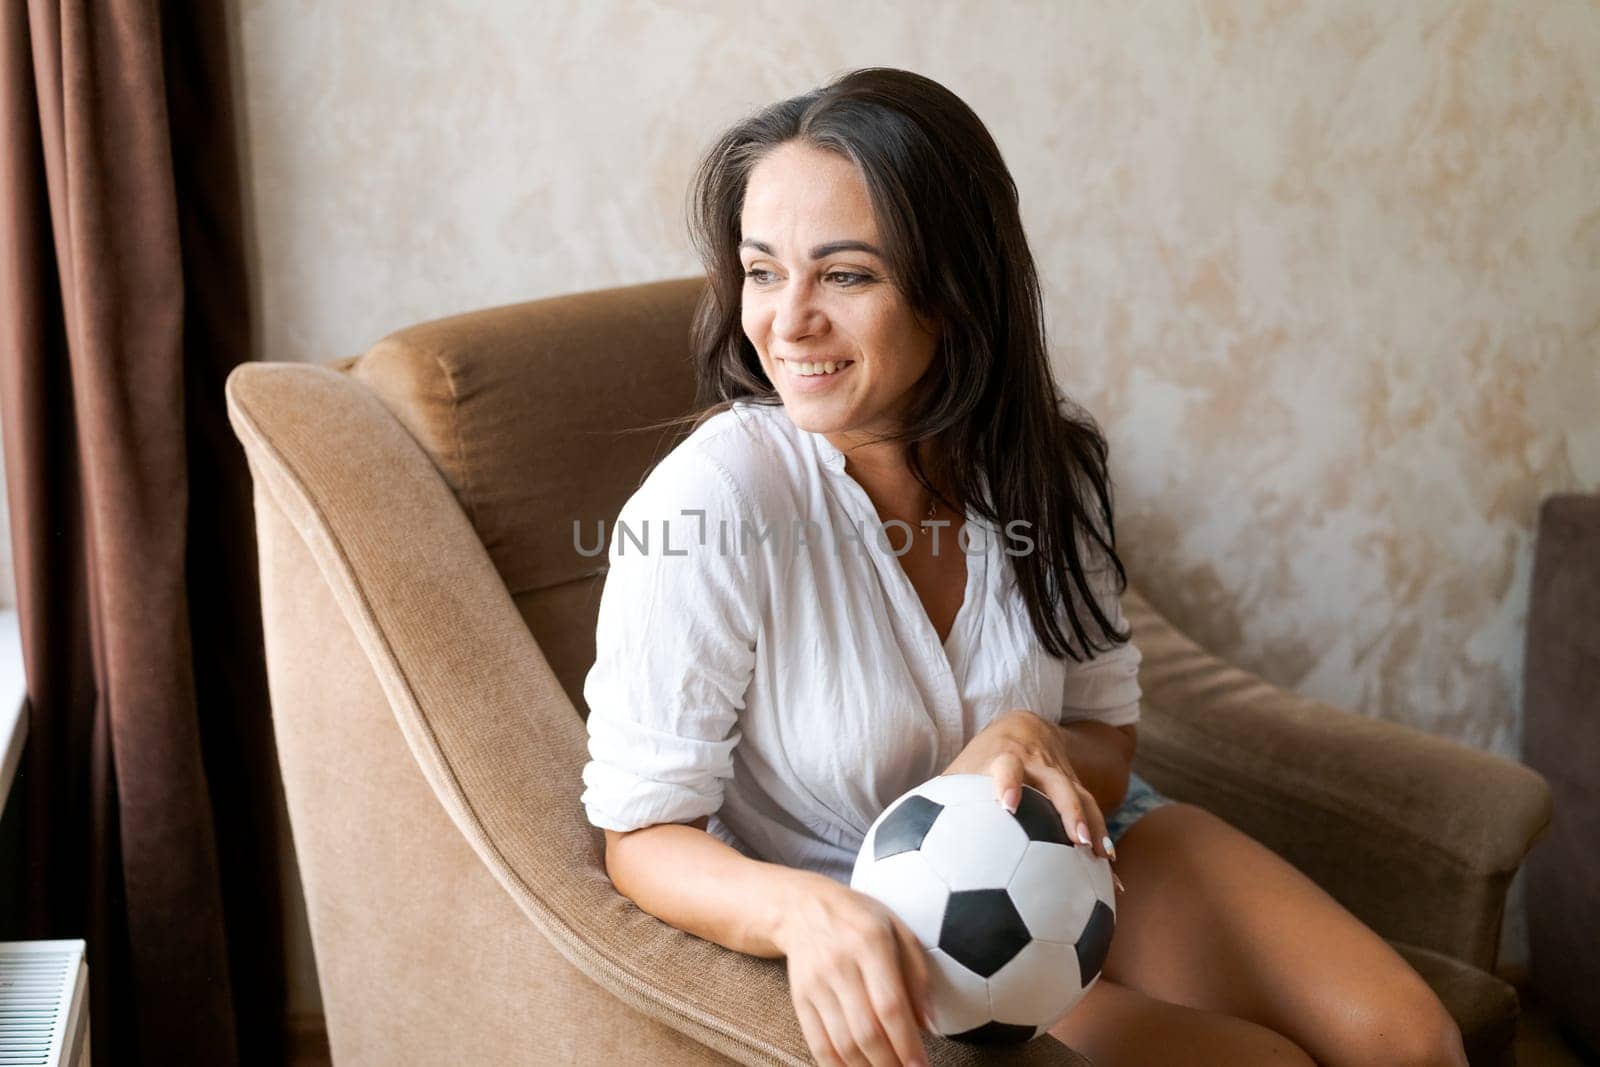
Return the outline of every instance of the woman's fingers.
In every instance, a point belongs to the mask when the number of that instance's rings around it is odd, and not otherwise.
[[[1109,859],[1114,858],[1111,854],[1114,847],[1110,841],[1105,820],[1093,796],[1081,782],[1073,781],[1073,785],[1080,798],[1080,807],[1084,812],[1089,825],[1089,834],[1097,854]]]
[[[856,1035],[846,1006],[831,987],[823,987],[816,991],[813,1004],[822,1021],[831,1046],[846,1067],[875,1067],[875,1063],[861,1046]]]
[[[845,1062],[835,1049],[828,1035],[827,1027],[808,997],[800,996],[793,999],[804,1038],[813,1056],[822,1067],[846,1067]]]
[[[841,995],[841,1003],[851,1037],[871,1067],[898,1067],[917,1058],[914,1053],[903,1060],[890,1033],[911,1029],[903,997],[899,998],[902,1004],[897,1015],[894,1005],[894,987],[900,984],[897,977],[891,977],[887,982],[880,972],[880,961],[874,957],[863,961],[854,981],[847,984]],[[920,1046],[920,1040],[912,1029],[911,1040]],[[907,1040],[902,1032],[899,1040],[903,1043]]]
[[[1087,847],[1097,855],[1114,860],[1114,847],[1110,842],[1104,817],[1091,793],[1083,784],[1060,767],[1035,767],[1034,779],[1055,807],[1071,840]],[[989,774],[993,778],[996,797],[1010,811],[1015,812],[1020,799],[1020,790],[1027,777],[1027,769],[1018,755],[1008,753],[994,757],[989,766]]]
[[[930,982],[925,952],[915,934],[895,915],[893,919],[900,948],[900,972],[918,1025],[927,1029],[932,1029],[932,1023],[927,1014],[930,990]]]
[[[909,1064],[926,1064],[927,1060],[919,1030],[915,1003],[902,976],[903,961],[897,957],[885,966],[873,959],[863,970],[863,980],[871,1011],[887,1037],[889,1057],[885,1062],[893,1067]]]
[[[1072,781],[1064,771],[1051,767],[1036,774],[1037,786],[1051,802],[1061,818],[1069,839],[1078,844],[1088,845],[1092,848],[1093,839],[1089,834],[1089,824],[1083,808],[1083,803]]]
[[[1007,753],[995,757],[990,763],[988,771],[994,782],[996,800],[1014,814],[1020,801],[1020,790],[1025,778],[1024,765],[1019,757],[1013,754]]]

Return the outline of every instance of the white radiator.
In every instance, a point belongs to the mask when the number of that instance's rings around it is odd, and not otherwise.
[[[45,1065],[49,1067],[89,1067],[88,983],[84,941],[80,939],[0,942],[0,1065]]]

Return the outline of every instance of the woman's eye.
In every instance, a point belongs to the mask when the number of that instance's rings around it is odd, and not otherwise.
[[[870,276],[857,272],[833,271],[823,275],[825,279],[835,280],[840,285],[847,288],[858,286],[871,280]],[[752,268],[744,271],[744,276],[760,285],[770,281],[774,272],[759,268]]]

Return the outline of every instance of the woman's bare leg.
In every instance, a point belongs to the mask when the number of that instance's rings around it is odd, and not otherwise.
[[[1098,1067],[1165,1065],[1172,1067],[1236,1067],[1256,1064],[1313,1067],[1311,1058],[1290,1040],[1269,1029],[1243,1019],[1165,1002],[1103,977],[1050,1033],[1087,1057]]]
[[[1117,870],[1127,887],[1118,899],[1117,927],[1102,975],[1156,999],[1247,1020],[1288,1037],[1320,1064],[1466,1065],[1459,1028],[1427,984],[1397,952],[1298,869],[1222,819],[1192,804],[1172,803],[1150,812],[1131,827],[1118,843]]]

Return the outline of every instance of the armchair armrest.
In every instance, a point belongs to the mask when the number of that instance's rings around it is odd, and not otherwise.
[[[256,478],[306,542],[381,684],[409,748],[437,798],[478,856],[534,926],[573,965],[634,1009],[742,1063],[809,1064],[811,1059],[794,1013],[783,963],[739,954],[659,922],[616,893],[603,868],[603,832],[589,825],[578,802],[580,770],[587,757],[584,724],[531,635],[474,529],[427,455],[369,389],[326,366],[256,363],[236,367],[227,381],[228,411]],[[1048,1035],[1001,1055],[928,1036],[933,1063],[1082,1064],[1088,1062]]]
[[[1542,776],[1519,763],[1405,726],[1380,721],[1281,689],[1204,651],[1130,589],[1125,611],[1144,656],[1141,673],[1144,713],[1135,765],[1159,790],[1220,815],[1291,861],[1382,936],[1443,952],[1487,971],[1493,969],[1508,883],[1531,846],[1550,827],[1551,793]]]

